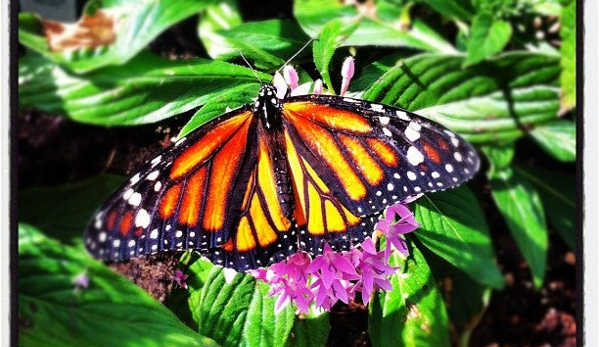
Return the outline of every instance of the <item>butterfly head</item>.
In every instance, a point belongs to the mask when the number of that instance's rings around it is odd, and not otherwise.
[[[260,90],[257,98],[254,104],[254,114],[260,117],[260,119],[264,128],[269,131],[273,131],[281,128],[282,124],[281,115],[280,116],[281,101],[277,96],[277,90],[275,86],[271,85],[263,85]]]

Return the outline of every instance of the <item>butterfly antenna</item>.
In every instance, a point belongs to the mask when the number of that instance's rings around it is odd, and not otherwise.
[[[283,64],[276,72],[280,73],[283,68],[287,65],[295,58],[310,44],[317,39],[311,38],[309,39],[300,49]]]
[[[264,85],[263,81],[260,79],[256,71],[253,67],[245,57],[242,53],[241,51],[238,51],[239,54],[248,67],[250,68],[254,75],[260,83],[262,85]]]

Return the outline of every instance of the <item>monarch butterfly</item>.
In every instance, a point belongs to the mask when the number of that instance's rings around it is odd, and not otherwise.
[[[111,197],[90,221],[85,238],[85,246],[94,257],[115,261],[166,250],[196,249],[214,263],[242,271],[279,262],[300,249],[315,254],[320,254],[326,241],[334,250],[346,250],[372,233],[379,216],[386,207],[419,194],[453,187],[471,178],[478,169],[479,159],[474,149],[458,135],[438,124],[403,109],[340,96],[312,95],[277,97],[277,89],[272,85],[263,85],[255,101],[214,119],[185,137],[147,163]]]

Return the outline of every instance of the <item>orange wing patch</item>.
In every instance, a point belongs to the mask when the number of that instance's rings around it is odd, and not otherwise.
[[[374,186],[380,184],[384,177],[384,173],[383,169],[363,146],[359,141],[352,137],[340,134],[339,137],[342,143],[347,149],[353,161],[357,164],[356,166],[361,172],[368,183]]]
[[[378,139],[373,138],[366,140],[371,148],[386,165],[392,167],[397,167],[399,163],[398,158],[394,149],[392,148],[386,143]]]
[[[322,236],[327,233],[336,232],[344,232],[350,227],[359,224],[360,218],[354,215],[339,202],[330,195],[330,190],[306,160],[299,155],[287,132],[285,134],[286,146],[289,166],[295,191],[296,203],[295,218],[300,226],[306,225],[309,234]]]
[[[187,149],[174,161],[170,175],[171,179],[175,180],[187,174],[192,169],[202,164],[209,159],[212,154],[225,143],[229,141],[236,131],[242,131],[247,135],[251,117],[251,113],[249,111],[240,114],[225,121],[220,124]],[[246,138],[237,134],[236,138]]]
[[[319,155],[331,168],[335,170],[335,174],[345,189],[349,197],[355,201],[359,201],[365,197],[367,193],[366,187],[341,151],[331,134],[323,128],[302,116],[298,116],[295,112],[286,112],[286,114],[294,124],[301,137],[305,139],[310,139],[311,150]],[[322,115],[326,121],[335,118],[330,115]],[[347,113],[355,118],[365,122],[362,118],[357,118],[354,113]],[[302,114],[310,112],[310,108],[306,111],[302,109]],[[343,115],[336,114],[333,115],[342,119]],[[297,103],[305,106],[310,104]],[[290,105],[295,107],[295,103]],[[350,118],[350,124],[353,123]]]
[[[276,183],[274,177],[274,169],[268,149],[264,139],[259,139],[258,160],[256,167],[251,176],[244,195],[244,200],[241,210],[245,211],[238,225],[235,234],[234,247],[237,251],[246,252],[255,249],[258,245],[263,248],[272,244],[277,241],[279,233],[287,232],[291,227],[291,222],[284,214],[278,200],[278,196],[276,192]]]
[[[202,203],[202,194],[206,177],[207,168],[203,167],[191,176],[186,183],[185,191],[183,193],[183,198],[181,204],[181,209],[179,215],[179,223],[185,225],[192,227],[194,227],[198,224],[198,220],[200,212],[200,208]]]
[[[353,112],[332,108],[326,106],[321,104],[315,104],[311,102],[294,102],[285,105],[284,113],[289,116],[305,118],[305,120],[318,121],[331,128],[354,133],[366,134],[372,132],[373,129],[369,122],[364,118]]]

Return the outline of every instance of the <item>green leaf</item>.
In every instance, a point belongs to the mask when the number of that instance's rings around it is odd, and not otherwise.
[[[423,248],[423,254],[430,265],[434,278],[436,279],[445,302],[450,319],[453,333],[458,335],[454,338],[460,341],[459,346],[470,346],[469,339],[472,332],[476,327],[489,303],[492,291],[492,289],[477,282],[464,272],[457,268],[452,264],[433,254],[430,251],[426,252]]]
[[[221,60],[233,58],[239,58],[240,53],[249,60],[254,62],[254,66],[261,69],[267,69],[280,68],[286,61],[289,58],[299,51],[311,39],[302,30],[296,22],[288,20],[267,20],[267,21],[243,23],[228,30],[219,30],[216,34],[222,37],[216,41],[221,45],[220,49],[223,53],[216,57]]]
[[[229,30],[243,23],[243,19],[235,0],[223,0],[207,8],[199,18],[198,23],[198,35],[209,56],[215,59],[220,56],[226,55],[232,53],[224,39],[219,32]]]
[[[81,238],[85,227],[96,209],[124,182],[124,178],[116,175],[101,175],[78,183],[55,187],[41,187],[28,189],[19,193],[19,220],[37,227],[45,231],[48,235],[65,243]]]
[[[415,216],[421,226],[416,232],[417,237],[429,249],[470,276],[473,280],[497,289],[503,288],[504,281],[500,271],[497,267],[489,230],[482,210],[476,198],[465,185],[451,190],[423,196],[416,205]]]
[[[456,53],[455,48],[441,36],[420,20],[414,20],[409,30],[410,24],[402,13],[407,7],[401,7],[394,3],[390,4],[383,2],[377,2],[377,11],[371,15],[365,16],[358,11],[357,6],[363,6],[358,4],[350,5],[344,5],[339,2],[324,0],[299,0],[294,2],[294,14],[304,31],[312,37],[317,37],[322,32],[324,27],[335,21],[348,25],[355,22],[359,25],[341,46],[368,46],[403,47],[421,50],[448,53]]]
[[[453,130],[458,132],[471,142],[485,143],[513,141],[525,134],[524,128],[555,119],[559,105],[559,90],[556,86],[558,82],[560,67],[556,57],[536,53],[517,52],[505,54],[477,65],[462,69],[464,57],[435,54],[422,54],[400,61],[394,66],[388,69],[363,95],[364,99],[405,108],[440,123]]]
[[[332,85],[329,70],[329,66],[336,48],[356,29],[358,22],[352,22],[345,24],[340,21],[332,21],[325,25],[324,27],[313,45],[314,62],[322,77],[325,84],[332,89]]]
[[[574,162],[576,159],[576,125],[574,122],[566,120],[554,120],[554,121],[539,125],[532,130],[530,134],[540,147],[544,149],[549,154],[556,159],[563,162]]]
[[[197,112],[193,116],[185,125],[178,136],[180,138],[187,135],[192,131],[198,128],[207,122],[223,114],[228,109],[235,109],[242,106],[257,95],[255,85],[249,84],[247,85],[242,85],[228,89],[220,95],[216,96],[210,100]]]
[[[115,37],[114,42],[108,45],[95,48],[59,51],[51,51],[48,47],[46,38],[41,31],[41,24],[38,18],[28,13],[20,13],[19,18],[19,41],[28,48],[39,53],[77,73],[87,72],[104,66],[124,64],[148,45],[157,36],[171,26],[184,19],[215,3],[216,0],[199,1],[189,0],[179,0],[134,2],[119,0],[100,1],[89,2],[84,12],[92,16],[97,10],[103,10],[114,22],[113,27],[104,30],[113,30]]]
[[[542,285],[545,274],[547,256],[548,238],[543,207],[538,193],[527,179],[517,172],[509,168],[490,173],[489,178],[492,189],[492,195],[523,255],[530,267],[535,285],[538,289]]]
[[[539,167],[525,167],[515,166],[514,170],[529,180],[534,186],[540,195],[548,220],[562,238],[571,249],[575,251],[576,239],[576,179],[574,175],[553,170],[550,170]]]
[[[502,51],[505,46],[509,41],[512,33],[512,28],[508,22],[495,19],[492,14],[486,12],[475,15],[471,29],[471,36],[468,43],[467,57],[464,63],[464,66],[472,65],[476,64],[493,55]]]
[[[433,346],[438,347],[449,346],[449,323],[445,306],[435,280],[425,259],[416,247],[411,247],[410,255],[407,259],[397,251],[390,258],[390,265],[400,267],[390,280],[394,288],[392,291],[377,291],[369,306],[369,335],[373,346],[377,347],[418,346]]]
[[[188,270],[190,292],[189,305],[194,319],[198,324],[198,331],[225,346],[281,346],[285,344],[293,327],[294,315],[294,309],[290,306],[285,307],[279,314],[274,314],[276,298],[267,296],[268,288],[264,283],[258,283],[252,276],[214,266],[209,268],[201,261],[196,261]]]
[[[515,154],[515,144],[513,143],[503,145],[487,146],[480,147],[482,151],[488,159],[490,166],[489,171],[492,172],[503,169],[507,167],[511,164]]]
[[[55,240],[46,237],[38,230],[26,224],[19,224],[19,230],[18,295],[19,343],[23,346],[90,346],[218,346],[213,341],[196,333],[183,324],[166,308],[141,289],[103,265],[71,247],[64,246]],[[82,274],[88,277],[90,282],[87,287],[75,288],[75,279]]]
[[[21,107],[34,107],[52,113],[62,114],[76,121],[102,125],[129,125],[153,123],[200,106],[233,88],[251,85],[255,86],[257,92],[259,85],[254,72],[248,68],[224,62],[199,59],[193,59],[174,61],[160,58],[147,53],[141,53],[126,65],[107,67],[82,76],[75,75],[39,56],[27,55],[21,58],[19,66],[19,101]],[[268,80],[270,75],[258,73],[258,77]]]
[[[576,76],[576,59],[578,52],[576,44],[576,5],[577,1],[568,0],[562,11],[561,18],[561,28],[560,32],[561,40],[561,63],[562,70],[560,79],[562,90],[562,109],[567,110],[576,106],[576,91],[577,87]]]
[[[311,312],[305,315],[300,318],[296,318],[290,336],[287,341],[285,347],[307,347],[326,346],[330,330],[329,313],[323,310],[320,312]]]

